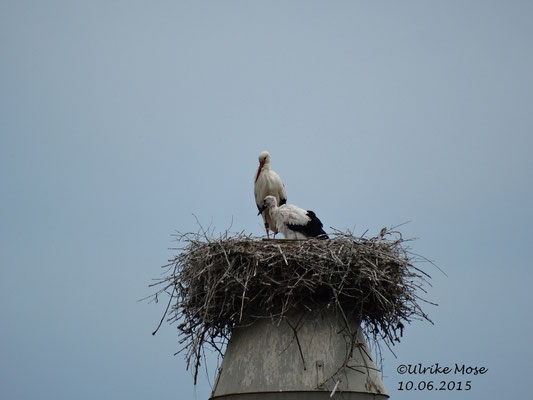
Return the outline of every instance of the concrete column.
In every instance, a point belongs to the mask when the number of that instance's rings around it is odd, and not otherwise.
[[[330,394],[336,385],[334,398],[350,400],[386,400],[388,396],[376,366],[370,357],[370,353],[359,327],[358,321],[350,322],[350,330],[357,333],[357,340],[351,357],[346,358],[351,349],[345,324],[332,312],[298,312],[289,318],[279,321],[268,319],[258,320],[249,326],[235,329],[228,345],[210,398],[214,400],[308,400],[330,399]]]

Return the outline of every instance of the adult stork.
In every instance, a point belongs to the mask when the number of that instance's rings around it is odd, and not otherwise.
[[[306,239],[314,237],[320,239],[330,239],[323,229],[323,225],[316,215],[313,211],[305,210],[291,204],[285,204],[278,207],[276,200],[273,196],[267,196],[264,200],[263,205],[258,212],[260,213],[269,211],[272,222],[283,235],[287,239]]]
[[[267,151],[264,151],[259,154],[259,166],[255,175],[254,188],[255,201],[259,211],[263,205],[265,197],[269,196],[273,196],[277,202],[276,205],[282,205],[286,203],[287,199],[285,191],[285,187],[279,175],[270,169],[271,156]],[[278,232],[275,226],[271,224],[271,219],[268,211],[263,213],[263,219],[267,237],[269,237],[269,230],[271,226],[275,236]]]

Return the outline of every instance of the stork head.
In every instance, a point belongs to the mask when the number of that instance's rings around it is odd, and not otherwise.
[[[260,153],[258,157],[259,163],[262,165],[267,164],[271,163],[270,162],[271,157],[268,151],[264,151]]]
[[[266,209],[277,206],[277,202],[276,197],[268,195],[270,196],[266,196],[264,200],[263,205],[259,211],[258,215],[262,214]]]
[[[266,166],[267,164],[267,169],[269,168],[270,160],[270,154],[266,151],[264,151],[259,154],[258,158],[259,162],[259,166],[257,170],[255,178],[256,183],[258,179],[265,164]]]

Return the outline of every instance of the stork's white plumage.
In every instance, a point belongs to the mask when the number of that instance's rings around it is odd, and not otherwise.
[[[276,205],[282,205],[286,203],[287,199],[285,191],[285,187],[279,175],[270,169],[271,155],[266,151],[264,151],[259,154],[259,166],[255,175],[254,188],[255,201],[259,211],[263,205],[265,197],[272,196],[276,199]],[[277,232],[276,226],[271,223],[271,219],[269,211],[262,212],[267,236],[269,238],[269,230],[271,226],[275,236]]]
[[[328,239],[329,237],[323,229],[323,224],[316,216],[313,211],[305,210],[291,204],[285,204],[278,207],[276,200],[273,196],[267,196],[264,200],[263,205],[259,211],[264,213],[268,211],[272,222],[283,235],[287,239],[305,239],[313,237],[321,239]]]

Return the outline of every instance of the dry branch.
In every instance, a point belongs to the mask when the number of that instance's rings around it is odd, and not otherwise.
[[[382,231],[378,237],[370,238],[356,237],[351,234],[336,231],[329,240],[286,241],[278,240],[258,240],[242,234],[231,236],[227,233],[217,239],[205,234],[179,234],[180,252],[166,267],[171,266],[172,272],[152,285],[161,287],[153,296],[170,295],[169,308],[164,312],[168,322],[177,324],[180,348],[177,353],[184,352],[188,368],[192,366],[195,372],[195,384],[203,347],[209,345],[221,353],[234,327],[247,325],[259,318],[283,318],[295,310],[317,310],[324,307],[334,310],[346,320],[355,318],[362,321],[364,335],[375,343],[380,339],[390,346],[402,336],[405,323],[418,319],[430,321],[419,305],[418,289],[422,290],[430,276],[412,264],[414,259],[398,231]]]

